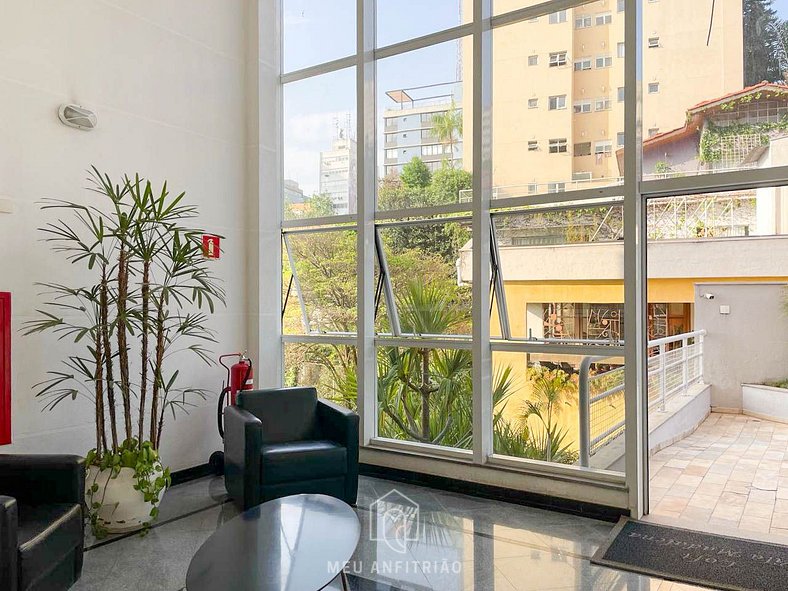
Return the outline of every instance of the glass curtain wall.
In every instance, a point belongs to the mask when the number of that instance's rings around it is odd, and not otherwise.
[[[478,6],[506,17],[483,33],[470,0],[423,3],[394,1],[362,2],[361,13],[348,13],[347,1],[335,3],[343,22],[330,30],[317,26],[327,8],[296,0],[282,0],[283,6],[283,321],[286,384],[317,384],[323,395],[358,409],[360,393],[371,417],[364,439],[374,445],[396,445],[528,469],[534,462],[572,471],[620,473],[624,472],[623,321],[624,294],[622,173],[617,172],[612,147],[624,128],[624,108],[615,91],[624,84],[623,53],[614,51],[624,40],[623,13],[611,16],[601,2],[582,2],[557,14],[540,5],[532,15],[523,4]],[[372,41],[362,32],[360,46],[319,63],[314,45],[329,41],[336,31],[358,31],[358,15],[377,30]],[[601,245],[611,255],[606,269],[597,269],[584,252]],[[585,311],[584,324],[555,316],[570,305]],[[364,49],[372,49],[374,75],[357,71]],[[357,343],[365,327],[371,327],[375,358]],[[359,384],[360,366],[374,376],[374,392]],[[474,64],[474,46],[488,36],[483,63]],[[482,154],[473,141],[491,138],[491,154]],[[491,95],[491,108],[475,110],[474,99]],[[485,187],[480,177],[491,172],[492,186]],[[603,292],[590,298],[588,284]]]
[[[647,297],[646,242],[748,236],[757,225],[775,236],[786,223],[781,194],[766,188],[783,184],[788,175],[780,157],[786,96],[779,16],[768,0],[702,2],[678,0],[603,0],[567,2],[499,0],[312,2],[281,0],[283,17],[283,335],[287,383],[317,383],[322,394],[361,410],[365,444],[454,457],[489,466],[562,474],[629,488],[629,505],[636,513],[647,509],[644,472],[654,341],[689,331],[695,320],[690,300],[678,298],[669,277]],[[712,200],[693,196],[725,193],[729,198]],[[768,50],[757,44],[765,36],[772,40]],[[774,282],[783,275],[763,272]]]

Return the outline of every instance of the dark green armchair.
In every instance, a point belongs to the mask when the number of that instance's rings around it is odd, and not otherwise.
[[[244,510],[271,499],[301,493],[318,493],[332,496],[354,505],[358,495],[359,419],[357,414],[331,402],[318,398],[315,388],[295,388],[248,391],[239,393],[236,406],[227,407],[224,412],[225,484],[229,495],[240,508]]]

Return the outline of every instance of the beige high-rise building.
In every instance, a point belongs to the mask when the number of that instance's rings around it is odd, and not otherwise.
[[[493,183],[496,197],[505,197],[617,183],[621,175],[615,153],[624,143],[624,0],[599,0],[579,7],[496,29],[493,33]],[[687,106],[743,87],[743,23],[742,0],[717,0],[712,18],[711,3],[682,0],[644,0],[643,137],[682,127]],[[472,145],[471,75],[464,79],[465,145]],[[496,0],[496,14],[530,4],[523,0]],[[471,40],[463,41],[463,72],[470,72]],[[471,150],[464,155],[465,167],[471,169]]]

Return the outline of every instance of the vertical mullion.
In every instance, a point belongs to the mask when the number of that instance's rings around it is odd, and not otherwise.
[[[367,445],[376,432],[376,354],[374,342],[374,287],[375,235],[374,217],[376,186],[376,146],[375,71],[374,55],[375,35],[375,0],[357,0],[357,58],[356,62],[357,132],[357,230],[357,307],[358,311],[357,358],[357,403],[360,420],[360,445]]]
[[[647,429],[648,411],[646,349],[647,345],[646,252],[646,224],[645,205],[641,195],[640,185],[642,177],[642,54],[643,50],[642,29],[642,0],[626,0],[625,11],[625,102],[624,215],[624,280],[625,362],[626,478],[629,490],[629,506],[632,516],[639,519],[648,509],[648,433]]]
[[[473,331],[473,445],[474,463],[485,463],[493,452],[492,415],[492,360],[490,344],[490,292],[489,288],[490,268],[491,221],[489,213],[492,188],[491,138],[492,66],[492,33],[490,22],[493,0],[474,0],[473,41],[473,121],[472,125],[473,207],[472,231],[473,235],[473,307],[472,311]]]

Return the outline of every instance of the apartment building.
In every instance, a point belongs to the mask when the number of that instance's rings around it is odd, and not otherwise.
[[[493,31],[493,182],[498,198],[618,183],[621,175],[614,154],[624,144],[624,0],[601,0]],[[712,15],[708,3],[677,0],[644,0],[643,97],[643,136],[655,135],[683,125],[686,106],[743,88],[742,0],[719,0]],[[502,12],[522,7],[522,0],[497,0],[495,9]],[[465,110],[464,141],[472,141],[469,109]],[[463,56],[471,55],[470,41],[464,43]],[[464,96],[470,96],[470,78],[465,80]],[[465,167],[471,169],[467,153]]]
[[[386,176],[399,173],[404,165],[417,156],[433,171],[440,167],[443,162],[451,160],[459,166],[463,157],[463,143],[461,135],[457,130],[453,139],[441,138],[434,131],[434,117],[451,111],[462,115],[461,96],[462,89],[460,83],[449,83],[432,86],[427,89],[402,89],[386,91],[387,101],[383,114],[384,151],[382,173]]]
[[[338,215],[356,212],[357,193],[356,174],[356,141],[344,133],[340,133],[338,138],[334,140],[331,149],[320,153],[320,164],[319,193],[330,198],[334,209],[334,213]]]

